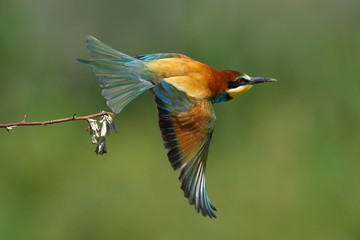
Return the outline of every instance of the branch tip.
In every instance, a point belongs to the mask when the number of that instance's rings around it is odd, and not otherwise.
[[[108,115],[112,118],[116,117],[115,116],[115,114],[111,112],[107,112],[107,116]]]
[[[115,115],[112,113],[110,113],[103,111],[100,112],[95,114],[91,114],[91,115],[77,117],[76,114],[73,114],[72,117],[65,118],[52,120],[43,121],[39,121],[27,122],[26,119],[26,115],[25,113],[23,121],[11,123],[0,124],[0,128],[6,128],[8,131],[17,126],[26,126],[41,125],[46,126],[50,124],[52,124],[70,121],[79,120],[87,120],[94,117],[98,117],[106,115],[112,117]]]

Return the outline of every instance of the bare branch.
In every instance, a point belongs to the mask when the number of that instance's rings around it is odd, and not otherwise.
[[[45,126],[51,124],[59,123],[63,122],[81,120],[87,120],[91,118],[98,117],[102,116],[107,115],[111,117],[114,117],[114,114],[109,112],[102,111],[100,112],[95,114],[84,116],[77,117],[75,113],[72,117],[71,117],[59,119],[43,121],[36,121],[28,122],[25,120],[26,116],[26,114],[23,121],[17,122],[12,123],[0,124],[0,128],[5,128],[8,130],[10,130],[15,127],[22,126],[28,126],[41,125]]]

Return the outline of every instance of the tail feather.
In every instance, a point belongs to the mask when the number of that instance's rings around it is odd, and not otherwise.
[[[107,101],[107,105],[116,113],[118,113],[132,100],[145,91],[153,87],[155,82],[156,75],[148,70],[148,69],[144,62],[120,52],[106,45],[90,35],[87,40],[87,46],[90,51],[90,55],[93,59],[87,60],[77,59],[81,62],[92,66],[96,75],[99,77],[103,95]]]
[[[102,94],[107,100],[107,104],[115,113],[119,113],[126,105],[142,93],[147,90],[153,87],[151,83],[147,81],[135,79],[128,79],[124,81],[111,79],[106,79],[101,79],[101,84],[103,89]]]
[[[87,36],[86,44],[87,42],[87,47],[90,51],[90,56],[94,59],[100,58],[98,59],[114,60],[124,62],[132,61],[135,59],[134,58],[114,49],[111,47],[103,43],[94,37],[93,37],[89,35],[90,36]]]

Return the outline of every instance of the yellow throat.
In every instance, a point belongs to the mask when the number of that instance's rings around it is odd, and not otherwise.
[[[251,89],[252,87],[252,85],[248,85],[246,86],[240,86],[238,87],[233,89],[229,89],[227,92],[231,98],[234,98]]]

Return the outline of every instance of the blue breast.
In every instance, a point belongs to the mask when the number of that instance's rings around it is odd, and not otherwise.
[[[223,92],[223,93],[218,95],[211,99],[211,103],[213,104],[222,102],[227,101],[232,99],[227,92]]]

